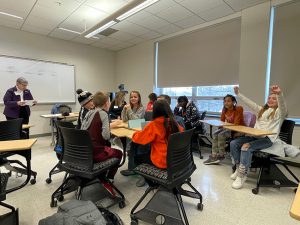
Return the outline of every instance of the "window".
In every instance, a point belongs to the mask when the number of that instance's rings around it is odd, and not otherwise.
[[[223,97],[228,94],[234,95],[233,87],[236,85],[220,85],[216,86],[207,86],[187,87],[183,87],[161,88],[156,88],[156,93],[161,94],[166,94],[170,96],[172,100],[171,105],[172,110],[176,106],[178,97],[184,95],[186,96],[195,103],[200,111],[206,111],[210,113],[214,113],[216,114],[221,112],[223,107]]]

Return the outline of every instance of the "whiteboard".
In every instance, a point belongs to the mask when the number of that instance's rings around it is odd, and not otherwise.
[[[0,56],[0,103],[3,103],[3,98],[8,88],[15,86],[17,78],[22,77],[28,80],[28,88],[32,94],[34,99],[38,101],[38,103],[75,103],[76,98],[75,95],[75,72],[74,65],[70,65],[58,63],[20,58],[4,56]]]

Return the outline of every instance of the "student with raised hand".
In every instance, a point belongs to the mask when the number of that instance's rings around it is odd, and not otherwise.
[[[212,142],[212,152],[208,159],[203,163],[206,165],[216,164],[220,163],[220,161],[224,159],[225,149],[226,140],[232,136],[232,132],[229,130],[222,128],[220,128],[214,132]],[[227,94],[223,99],[223,108],[221,116],[221,121],[231,123],[237,125],[244,125],[243,111],[243,107],[237,105],[237,101],[235,97],[233,95]]]
[[[145,110],[141,102],[141,97],[139,92],[137,91],[131,91],[130,94],[130,103],[124,106],[123,111],[122,109],[121,117],[124,122],[126,122],[129,120],[140,119],[144,118]]]
[[[91,93],[87,91],[83,91],[82,89],[77,89],[76,93],[78,94],[78,101],[81,106],[77,122],[77,124],[76,128],[79,129],[80,129],[82,122],[86,115],[88,111],[94,109],[94,104],[92,100],[93,97]]]
[[[153,109],[153,104],[157,99],[157,95],[155,93],[151,93],[150,95],[149,93],[148,99],[149,97],[149,101],[146,108],[146,111],[152,111]]]
[[[121,113],[125,105],[127,104],[125,100],[126,91],[120,91],[116,93],[116,97],[115,98],[111,103],[110,109],[109,110],[110,118],[112,119],[116,119],[121,118]]]
[[[234,91],[237,96],[257,115],[257,119],[254,128],[262,130],[269,130],[277,134],[269,135],[262,137],[246,136],[238,138],[230,142],[230,148],[231,154],[235,162],[236,166],[236,171],[230,176],[234,181],[232,185],[233,189],[239,189],[243,187],[243,185],[247,178],[248,169],[251,165],[252,155],[254,151],[258,151],[272,146],[273,142],[278,138],[282,124],[287,115],[287,110],[285,102],[283,96],[282,92],[279,86],[275,85],[271,87],[271,91],[266,104],[264,106],[260,106],[241,94],[238,87],[234,87]]]
[[[106,160],[110,158],[118,158],[120,161],[122,158],[122,151],[112,148],[108,146],[107,142],[110,138],[110,125],[109,121],[108,112],[110,104],[109,96],[101,92],[97,92],[93,97],[93,102],[95,106],[95,110],[90,110],[86,115],[82,123],[81,129],[88,131],[90,135],[94,149],[93,154],[93,158],[95,162],[101,162]],[[113,189],[109,183],[102,179],[100,181],[104,187],[113,195],[115,195]],[[117,171],[118,167],[117,166],[111,169],[110,169],[107,175],[108,179],[113,179]],[[118,121],[111,123],[111,126],[114,127],[117,125]]]

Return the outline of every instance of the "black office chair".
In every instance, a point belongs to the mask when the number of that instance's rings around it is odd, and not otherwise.
[[[81,197],[83,188],[93,183],[90,182],[98,178],[103,179],[112,186],[114,190],[118,193],[120,197],[114,197],[114,201],[109,207],[114,204],[119,203],[119,207],[121,208],[125,207],[125,197],[112,183],[106,176],[107,171],[111,168],[119,165],[120,161],[116,158],[111,158],[105,161],[97,163],[93,163],[93,147],[90,136],[87,130],[69,129],[71,128],[60,127],[61,132],[63,137],[63,151],[62,156],[58,165],[59,169],[66,172],[66,173],[70,174],[63,182],[61,186],[52,194],[50,207],[57,207],[57,202],[55,199],[61,201],[65,198],[63,196],[65,192],[66,187],[69,187],[69,182],[76,181],[79,185],[78,191],[76,197],[79,200]],[[97,205],[97,201],[95,204]]]
[[[147,121],[152,121],[153,119],[153,112],[151,111],[146,111],[144,117],[146,122]]]
[[[149,164],[142,164],[133,169],[136,173],[144,177],[149,184],[148,188],[144,194],[136,204],[131,211],[131,225],[135,225],[138,224],[138,219],[152,224],[166,224],[164,225],[184,224],[188,225],[188,221],[181,196],[182,195],[193,198],[199,199],[200,201],[197,206],[199,210],[203,210],[202,195],[194,188],[190,182],[190,178],[192,174],[196,169],[193,158],[191,147],[191,141],[194,130],[193,129],[180,133],[170,134],[167,151],[167,169],[161,169]],[[137,212],[134,212],[144,199],[151,191],[157,189],[159,189],[145,207]],[[193,191],[187,191],[182,188],[182,184],[187,184]]]
[[[27,171],[27,167],[21,162],[18,160],[8,160],[7,158],[13,155],[17,154],[26,157],[31,157],[31,152],[26,151],[24,152],[20,151],[12,152],[4,152],[0,153],[0,166],[5,166],[5,168],[11,172],[15,172],[18,174],[26,175],[29,176],[33,176],[33,178],[30,182],[31,184],[35,184],[36,182],[36,178],[37,174],[36,172],[31,170],[31,174],[28,175]],[[1,121],[0,124],[0,141],[17,140],[21,139],[22,125],[22,123],[23,119],[19,118],[21,119],[17,119],[5,121]],[[10,164],[18,164],[22,168],[14,166]]]
[[[288,165],[300,167],[299,163],[290,162],[281,157],[277,157],[273,155],[258,151],[253,153],[253,157],[252,161],[251,168],[259,168],[259,174],[257,180],[256,188],[252,189],[252,194],[258,194],[260,187],[273,187],[277,188],[284,187],[298,187],[299,179],[295,175],[288,167]],[[280,139],[288,144],[292,144],[292,139],[295,122],[290,120],[284,120],[279,135]],[[276,165],[282,165],[287,171],[298,183],[292,181],[285,176],[282,172]]]
[[[54,150],[59,161],[61,157],[63,150],[63,140],[61,132],[60,127],[75,128],[75,126],[72,122],[59,120],[56,120],[55,123],[56,128],[57,132],[56,140],[56,144],[54,148]],[[46,183],[49,184],[52,182],[51,176],[56,174],[62,172],[58,167],[59,162],[50,170],[49,175],[50,176],[46,179]]]
[[[7,225],[19,225],[19,218],[18,209],[16,209],[12,206],[8,204],[3,202],[4,201],[6,200],[6,188],[8,180],[10,175],[7,173],[0,173],[0,206],[2,206],[6,208],[7,209],[11,210],[10,212],[3,215],[0,215],[0,224]]]
[[[195,138],[197,138],[197,142],[199,154],[200,159],[203,159],[201,148],[201,146],[210,147],[211,147],[212,144],[210,139],[209,139],[205,133],[205,130],[204,125],[205,124],[201,123],[201,132],[196,133],[197,137]],[[203,111],[203,113],[201,115],[200,120],[204,120],[206,116],[207,111]]]

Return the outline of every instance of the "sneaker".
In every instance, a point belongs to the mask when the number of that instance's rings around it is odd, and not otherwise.
[[[225,156],[223,155],[219,155],[218,154],[217,159],[221,161],[225,159]]]
[[[143,187],[146,183],[145,178],[141,176],[140,176],[139,180],[136,182],[136,186],[139,187]]]
[[[242,177],[238,176],[237,176],[236,180],[232,183],[232,188],[237,189],[241,189],[247,178],[247,176],[243,175]]]
[[[135,175],[135,172],[132,170],[123,170],[119,172],[124,176],[128,176]]]
[[[206,161],[202,162],[206,165],[216,164],[220,163],[220,160],[216,157],[218,156],[213,157],[211,154],[208,159]]]
[[[100,181],[103,187],[114,197],[116,196],[115,192],[114,192],[113,188],[109,183],[104,180],[101,179]]]
[[[230,177],[232,180],[236,180],[236,179],[238,175],[238,169],[236,169],[234,173],[230,175]]]

